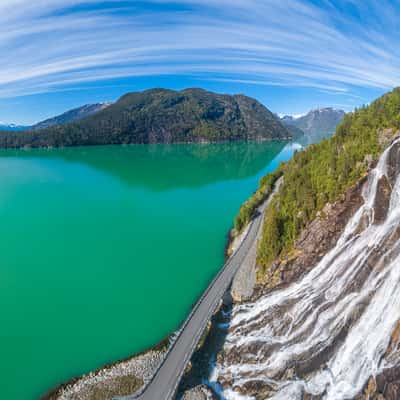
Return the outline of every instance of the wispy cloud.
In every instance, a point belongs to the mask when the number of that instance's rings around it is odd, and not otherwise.
[[[353,86],[388,88],[398,85],[400,81],[399,31],[400,5],[399,0],[336,0],[307,1],[301,0],[180,0],[117,1],[103,2],[87,0],[1,0],[0,5],[0,51],[2,55],[2,65],[0,69],[0,97],[4,97],[61,90],[66,86],[126,77],[182,74],[212,81],[237,82],[259,85],[311,87],[332,92],[348,93]]]

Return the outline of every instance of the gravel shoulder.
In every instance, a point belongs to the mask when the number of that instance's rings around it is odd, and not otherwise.
[[[254,293],[257,277],[256,271],[257,269],[257,253],[258,243],[262,236],[263,227],[263,223],[261,223],[257,233],[256,239],[253,243],[245,259],[242,263],[232,282],[230,293],[234,302],[242,302],[250,299]],[[249,228],[249,224],[241,234],[234,239],[228,248],[233,253],[239,246],[246,236]],[[284,178],[280,178],[277,182],[274,189],[267,199],[264,203],[264,210],[267,208],[270,202],[282,184]]]

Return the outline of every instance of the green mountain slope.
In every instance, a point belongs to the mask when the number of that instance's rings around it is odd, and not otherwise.
[[[280,176],[284,175],[284,182],[267,211],[265,218],[263,235],[259,244],[258,255],[258,263],[261,268],[268,268],[269,264],[276,258],[290,253],[295,241],[306,226],[322,209],[327,202],[333,202],[343,195],[346,189],[355,183],[364,176],[368,169],[368,165],[372,160],[376,160],[387,145],[399,133],[400,125],[400,87],[373,102],[370,106],[362,108],[346,115],[342,124],[338,126],[335,135],[296,154],[289,162],[282,164],[274,174],[263,178],[260,183],[260,188],[250,200],[243,206],[237,220],[238,228],[244,224],[243,219],[247,221],[252,212],[246,204],[257,203],[255,200],[270,189],[271,183]]]
[[[21,147],[26,146],[35,147],[140,143],[206,142],[245,140],[283,140],[291,137],[290,133],[268,109],[255,100],[243,95],[220,95],[200,89],[188,89],[181,91],[176,91],[161,89],[154,89],[146,91],[126,94],[115,103],[101,111],[78,122],[60,125],[38,131],[29,131],[17,133],[9,132],[0,134],[0,147]]]

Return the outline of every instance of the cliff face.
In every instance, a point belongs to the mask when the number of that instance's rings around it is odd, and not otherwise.
[[[160,89],[153,89],[142,92],[129,93],[120,98],[117,102],[77,122],[58,125],[39,130],[20,132],[4,132],[0,134],[0,147],[36,147],[139,143],[211,142],[243,140],[286,140],[292,136],[276,116],[254,99],[241,95],[234,96],[217,94],[200,89],[190,89],[179,91]]]
[[[296,240],[293,251],[273,261],[268,269],[259,274],[258,278],[257,293],[266,292],[273,289],[290,284],[296,281],[320,261],[327,252],[331,250],[336,244],[350,218],[363,203],[362,188],[367,178],[362,178],[359,182],[346,190],[345,194],[337,201],[333,203],[327,203],[324,207],[302,232],[300,237]]]
[[[257,261],[260,268],[260,274],[268,273],[272,262],[292,256],[296,246],[296,242],[307,227],[323,210],[327,203],[333,204],[341,198],[348,188],[356,184],[365,174],[373,161],[378,159],[388,142],[395,137],[400,128],[398,117],[400,110],[400,88],[378,99],[369,106],[346,115],[344,121],[337,129],[336,134],[329,139],[315,145],[310,146],[303,151],[296,153],[290,161],[280,166],[277,172],[284,176],[284,184],[266,212],[263,234],[260,243]]]
[[[219,382],[227,399],[367,399],[394,400],[400,397],[400,291],[400,195],[400,141],[398,140],[384,152],[376,166],[371,165],[368,175],[348,190],[343,198],[328,207],[306,228],[296,244],[293,259],[282,260],[271,269],[270,279],[266,277],[262,290],[249,302],[234,306],[224,347],[219,356],[213,376]]]
[[[278,169],[284,182],[266,211],[262,238],[258,250],[258,285],[250,301],[233,305],[226,326],[226,338],[212,374],[212,380],[219,385],[224,397],[229,400],[293,399],[360,400],[392,400],[400,398],[400,237],[400,147],[398,115],[400,111],[400,89],[396,89],[368,106],[348,115],[332,138],[295,155],[293,159]]]

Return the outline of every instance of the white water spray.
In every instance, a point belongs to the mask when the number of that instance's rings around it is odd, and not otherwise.
[[[224,349],[226,354],[222,364],[217,364],[213,372],[213,380],[232,382],[231,387],[222,393],[225,398],[231,400],[253,398],[240,395],[240,390],[253,382],[260,382],[273,388],[271,399],[301,399],[304,392],[330,400],[340,400],[349,399],[359,394],[371,375],[375,376],[391,363],[384,356],[389,344],[392,333],[400,318],[400,177],[396,177],[393,184],[388,214],[381,224],[374,223],[374,206],[381,177],[388,175],[388,162],[389,152],[400,143],[396,141],[382,155],[375,169],[371,172],[363,193],[365,202],[348,223],[344,232],[333,249],[302,279],[286,288],[264,296],[255,302],[234,306],[231,325]],[[365,228],[360,232],[361,224]]]

